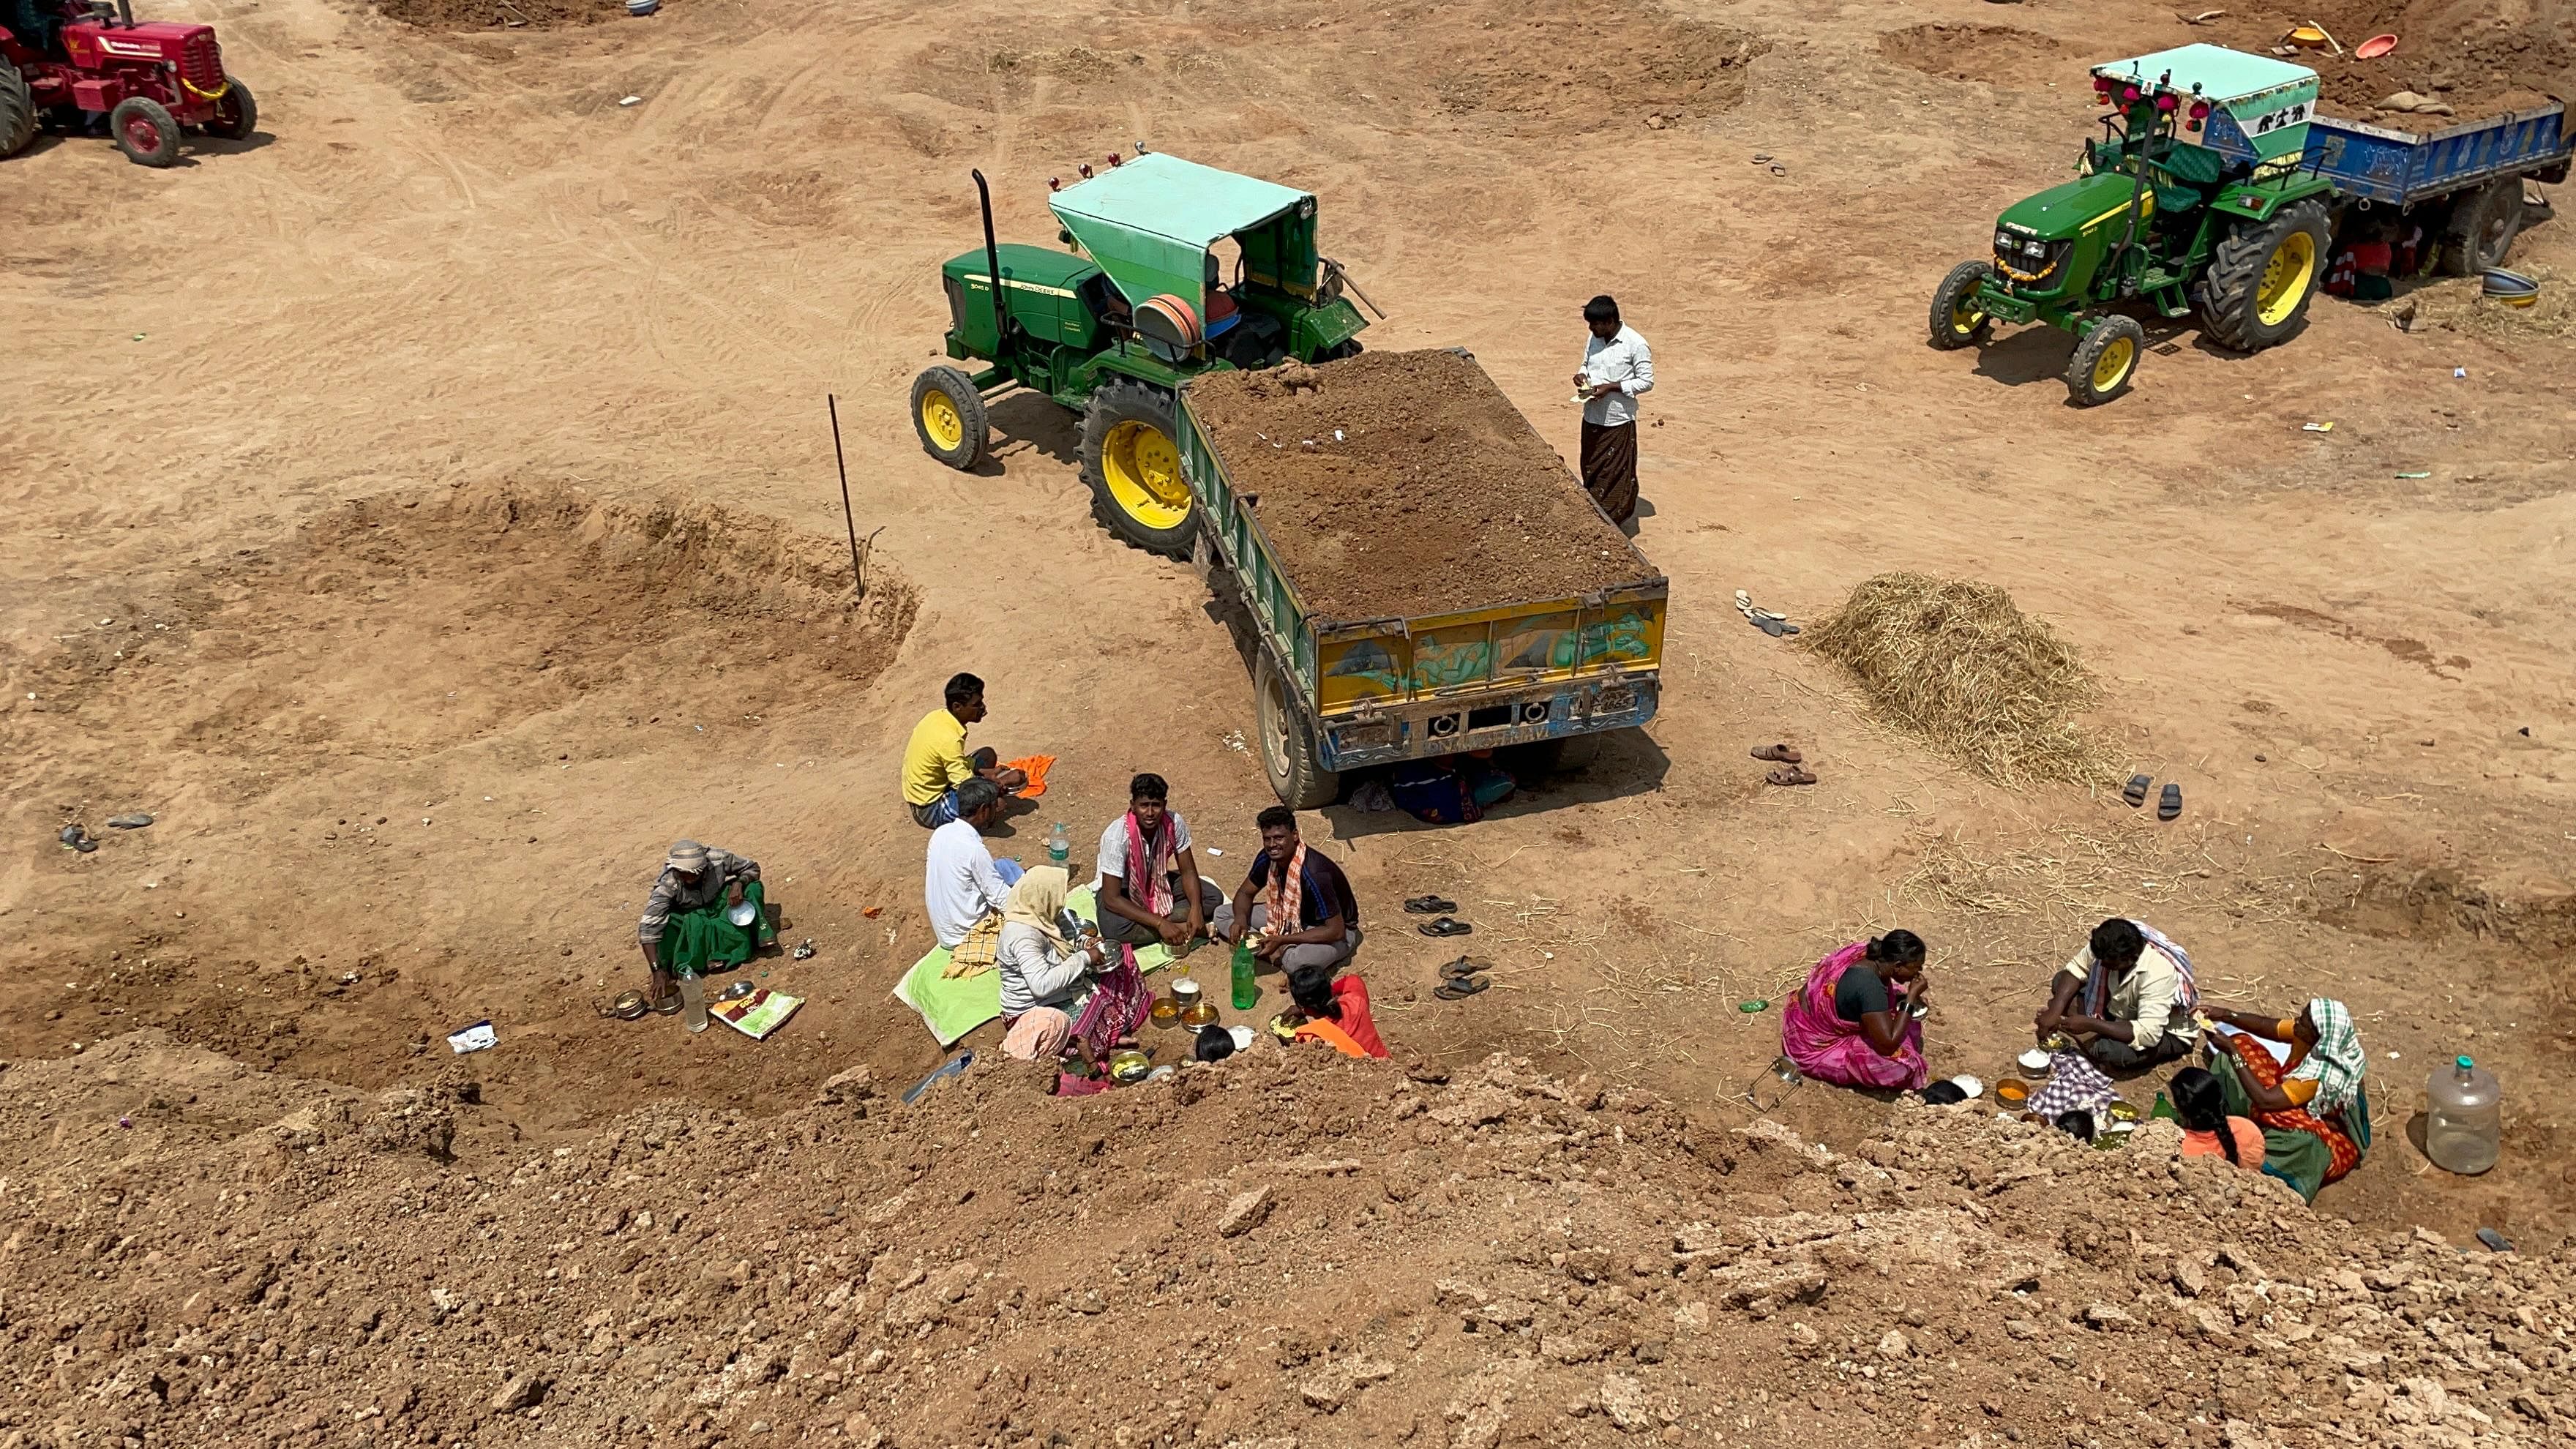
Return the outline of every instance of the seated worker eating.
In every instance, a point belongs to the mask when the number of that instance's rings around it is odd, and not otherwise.
[[[1199,874],[1189,828],[1181,816],[1168,808],[1168,785],[1160,775],[1142,772],[1131,779],[1129,811],[1105,828],[1099,843],[1097,875],[1094,883],[1101,931],[1109,941],[1138,947],[1160,943],[1178,955],[1214,921],[1217,935],[1223,935],[1232,910],[1213,884]]]
[[[1355,974],[1344,974],[1336,978],[1328,967],[1302,966],[1288,972],[1288,986],[1295,1009],[1290,1018],[1296,1023],[1290,1030],[1291,1041],[1318,1041],[1352,1057],[1388,1058],[1389,1052],[1374,1026],[1365,982]]]
[[[975,779],[961,784],[955,792],[961,814],[932,831],[925,853],[925,908],[937,945],[951,949],[949,976],[972,974],[992,966],[1003,911],[1010,888],[1023,877],[1017,862],[993,859],[980,832],[1001,818],[1002,792],[990,781]]]
[[[2089,1059],[2108,1071],[2138,1070],[2181,1058],[2198,1045],[2196,982],[2188,954],[2161,933],[2134,920],[2110,918],[2093,928],[2087,946],[2066,964],[2054,980],[2051,997],[2034,1020],[2035,1038],[2044,1045],[2060,1033],[2075,1040]]]
[[[1877,938],[1846,946],[1821,961],[1783,1011],[1782,1052],[1805,1076],[1839,1085],[1860,1088],[1921,1090],[1929,1080],[1916,1008],[1925,1005],[1924,942],[1913,932],[1896,928]]]
[[[1329,858],[1303,845],[1292,809],[1271,805],[1255,817],[1264,847],[1233,899],[1221,927],[1225,936],[1256,935],[1255,958],[1286,972],[1309,966],[1332,971],[1352,957],[1362,940],[1356,903],[1346,876]]]
[[[943,706],[929,713],[916,725],[907,742],[901,769],[902,798],[917,824],[933,830],[959,817],[957,787],[975,778],[990,781],[1006,796],[1028,783],[1023,771],[1001,767],[995,752],[987,747],[968,754],[964,747],[968,727],[986,717],[983,682],[972,673],[959,673],[946,682]]]
[[[2367,1057],[2344,1002],[2316,997],[2293,1018],[2225,1011],[2208,1012],[2210,1021],[2234,1030],[2217,1034],[2208,1060],[2230,1113],[2251,1118],[2265,1131],[2264,1170],[2312,1201],[2321,1187],[2342,1179],[2361,1163],[2372,1141],[2365,1083]],[[2261,1045],[2264,1040],[2287,1045],[2286,1062]]]
[[[650,974],[651,1009],[667,1016],[681,1009],[674,973],[704,975],[710,962],[738,965],[750,960],[758,947],[775,939],[767,918],[760,866],[753,860],[685,838],[672,844],[639,920],[638,940]],[[728,915],[745,902],[753,906],[752,925],[738,927]]]
[[[1094,986],[1095,977],[1115,952],[1099,938],[1069,939],[1062,926],[1069,879],[1062,867],[1042,866],[1027,872],[1011,889],[1004,906],[995,963],[999,978],[1005,1054],[1019,1060],[1051,1060],[1061,1054]]]

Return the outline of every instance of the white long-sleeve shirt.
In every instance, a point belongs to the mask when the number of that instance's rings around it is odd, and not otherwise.
[[[1038,1006],[1056,1007],[1072,1014],[1089,994],[1088,970],[1091,964],[1087,951],[1078,946],[1059,953],[1050,950],[1045,935],[1035,927],[1016,920],[1003,924],[997,943],[997,969],[999,976],[1001,1009],[1005,1016],[1016,1016]]]
[[[1584,403],[1584,421],[1604,427],[1633,423],[1637,414],[1636,397],[1650,391],[1654,384],[1651,354],[1647,341],[1632,328],[1624,325],[1607,342],[1595,335],[1588,335],[1582,368],[1587,386],[1616,382],[1617,391]]]
[[[956,947],[985,915],[1001,911],[1008,893],[978,830],[965,820],[952,820],[931,832],[925,863],[925,906],[939,946]]]

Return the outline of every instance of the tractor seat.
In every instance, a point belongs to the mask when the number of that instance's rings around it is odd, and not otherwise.
[[[2220,182],[2226,162],[2216,153],[2198,146],[2173,145],[2153,160],[2150,178],[2160,213],[2177,216],[2193,210],[2211,198]]]

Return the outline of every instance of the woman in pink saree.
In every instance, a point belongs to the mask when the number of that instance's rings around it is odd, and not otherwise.
[[[1914,933],[1901,929],[1845,947],[1820,961],[1783,1012],[1783,1053],[1806,1076],[1846,1087],[1920,1090],[1929,1080],[1918,1013],[1925,1000],[1922,972],[1925,945]]]

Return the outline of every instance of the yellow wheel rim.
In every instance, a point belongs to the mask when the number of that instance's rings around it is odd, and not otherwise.
[[[1974,304],[1971,294],[1955,301],[1950,312],[1950,325],[1955,335],[1964,337],[1972,333],[1983,321],[1986,315],[1981,307]]]
[[[2289,318],[2307,293],[2315,268],[2316,252],[2313,238],[2306,231],[2295,231],[2285,238],[2267,261],[2256,295],[2257,312],[2262,324],[2269,326],[2278,325]]]
[[[1147,422],[1131,419],[1114,424],[1103,441],[1101,463],[1104,477],[1118,506],[1141,525],[1157,531],[1172,529],[1188,517],[1192,499],[1181,474],[1176,446],[1167,434]]]
[[[2124,336],[2115,339],[2102,350],[2091,373],[2091,383],[2096,392],[2107,392],[2119,385],[2128,375],[2135,363],[2137,353],[2136,342]]]
[[[965,427],[963,418],[953,399],[939,389],[933,388],[923,394],[920,404],[920,418],[924,432],[940,451],[954,451],[964,440]]]

